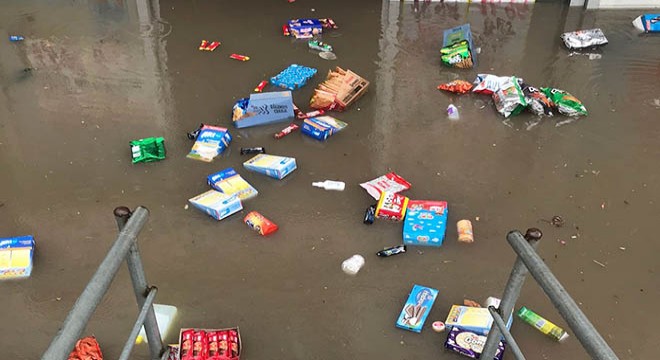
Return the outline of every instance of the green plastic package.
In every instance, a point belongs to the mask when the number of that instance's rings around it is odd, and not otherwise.
[[[448,66],[462,68],[467,68],[472,67],[473,63],[472,62],[470,49],[467,41],[464,40],[442,48],[441,51],[441,57],[442,63]]]
[[[165,159],[166,153],[165,155],[164,138],[162,137],[152,137],[131,141],[130,143],[132,154],[132,163],[147,162],[159,161]]]
[[[566,91],[554,88],[541,88],[541,91],[554,103],[554,107],[558,109],[559,113],[566,116],[573,116],[588,115],[587,110],[585,106],[576,98]]]

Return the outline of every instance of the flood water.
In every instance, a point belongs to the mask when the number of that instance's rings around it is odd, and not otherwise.
[[[443,349],[444,337],[430,330],[431,321],[444,320],[451,305],[501,295],[515,257],[504,236],[511,230],[538,227],[545,233],[538,249],[542,257],[621,359],[654,359],[660,342],[657,325],[659,243],[653,227],[660,210],[660,173],[658,169],[660,125],[660,37],[638,35],[629,23],[640,11],[583,11],[556,4],[501,6],[473,4],[298,0],[294,3],[276,1],[10,0],[0,4],[0,170],[0,237],[33,234],[37,243],[34,269],[30,279],[0,283],[0,317],[5,325],[0,344],[6,359],[38,359],[116,237],[113,207],[145,205],[152,214],[138,241],[149,281],[160,288],[156,302],[178,306],[179,314],[166,342],[176,342],[179,327],[218,328],[240,326],[244,349],[242,359],[462,359]],[[366,95],[338,117],[350,126],[322,144],[296,133],[277,141],[271,135],[287,124],[231,131],[235,138],[227,152],[209,164],[185,158],[192,144],[185,136],[202,122],[230,126],[230,107],[259,83],[293,63],[319,68],[319,74],[303,89],[294,91],[294,100],[304,110],[314,87],[333,66],[351,69],[372,82]],[[357,184],[394,170],[414,185],[405,194],[414,199],[445,200],[449,202],[449,227],[442,248],[408,247],[408,254],[382,259],[374,252],[401,243],[401,224],[380,222],[368,227],[362,224],[363,211],[374,200]],[[436,90],[437,84],[458,78],[471,81],[478,72],[519,76],[532,85],[557,87],[571,92],[587,106],[590,116],[574,121],[562,116],[540,120],[527,112],[503,122],[486,95],[453,96]],[[138,312],[126,268],[122,268],[85,332],[96,335],[107,358],[117,358]],[[243,212],[218,222],[185,205],[188,199],[207,190],[206,175],[232,166],[259,191],[259,197],[245,202]],[[335,47],[336,61],[322,60],[304,44],[281,36],[281,24],[295,17],[332,17],[340,27],[322,38]],[[475,69],[455,70],[440,66],[439,55],[443,29],[470,22],[480,54]],[[574,335],[559,345],[518,320],[511,329],[529,359],[588,359]],[[436,288],[440,292],[421,335],[394,328],[395,321],[413,283]],[[296,157],[299,169],[281,182],[243,169],[239,147],[264,145],[269,153]],[[590,55],[571,55],[558,38],[563,31],[600,26],[610,42]],[[156,163],[131,165],[128,141],[150,136],[164,136],[168,159]],[[529,278],[518,303],[569,329],[539,287]],[[277,233],[264,239],[241,223],[245,212],[257,210],[281,226]],[[476,242],[467,246],[456,241],[456,220],[472,219]],[[353,254],[363,254],[367,263],[355,278],[343,274],[339,264]],[[310,182],[334,178],[348,183],[344,192],[328,192],[311,187]],[[223,43],[214,53],[196,50],[201,39]],[[449,122],[444,111],[451,102],[458,106],[461,120]],[[561,215],[566,223],[560,229],[542,221]],[[135,347],[134,359],[148,359],[145,345]],[[232,52],[251,56],[247,63],[228,59]],[[24,34],[25,42],[8,43],[8,34]]]

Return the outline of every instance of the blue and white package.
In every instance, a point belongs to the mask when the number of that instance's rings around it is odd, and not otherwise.
[[[323,27],[321,23],[318,19],[306,18],[296,19],[289,20],[287,24],[290,34],[295,37],[299,39],[307,38],[311,38],[322,33]]]
[[[235,103],[232,113],[232,118],[234,126],[238,128],[243,128],[261,125],[266,125],[279,122],[286,121],[294,117],[294,109],[291,92],[289,91],[281,91],[279,92],[268,92],[251,94],[249,98],[240,99]]]
[[[430,312],[439,290],[418,285],[415,284],[412,289],[400,314],[396,322],[396,327],[418,333],[420,333],[424,324],[424,323]]]
[[[271,77],[270,81],[272,85],[291,90],[298,89],[306,85],[307,81],[317,73],[317,69],[296,64],[292,64],[274,77]]]
[[[252,198],[258,195],[258,191],[246,181],[232,168],[228,168],[214,174],[208,175],[207,180],[208,184],[214,189],[228,195],[235,195],[242,201]]]
[[[227,129],[223,127],[204,125],[201,129],[192,148],[187,157],[190,158],[207,162],[211,162],[215,157],[223,152],[229,145],[232,139],[231,135]]]
[[[189,202],[195,207],[211,216],[217,220],[221,220],[233,214],[242,210],[242,204],[240,199],[234,195],[228,195],[215,190],[210,190],[206,192],[189,199]]]
[[[0,280],[23,278],[30,276],[33,266],[33,258],[35,243],[33,236],[29,235],[6,238],[0,238]]]
[[[330,136],[344,129],[348,124],[333,117],[329,116],[318,116],[320,117],[309,118],[304,121],[301,128],[301,133],[318,140],[326,140]]]
[[[648,32],[660,32],[660,14],[645,14],[636,18],[632,23],[634,27],[641,31]]]
[[[280,180],[295,170],[297,167],[295,158],[271,155],[267,154],[260,154],[247,161],[242,164],[246,169],[260,173],[276,179]]]
[[[447,202],[443,201],[409,200],[408,204],[408,208],[404,222],[403,231],[403,243],[407,245],[433,246],[438,247],[442,245],[446,231],[448,213]]]

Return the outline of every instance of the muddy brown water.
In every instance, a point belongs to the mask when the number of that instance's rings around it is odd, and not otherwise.
[[[117,235],[112,210],[117,205],[148,206],[152,215],[139,241],[149,281],[159,287],[157,302],[176,305],[180,311],[174,327],[241,327],[245,359],[461,359],[442,348],[443,337],[426,328],[420,335],[394,328],[394,322],[411,287],[416,283],[440,289],[427,323],[444,319],[451,304],[501,294],[515,256],[505,240],[507,231],[537,226],[545,232],[538,251],[621,359],[653,359],[657,351],[658,251],[655,227],[659,210],[660,102],[660,37],[637,35],[629,23],[640,11],[581,11],[554,4],[504,6],[364,1],[189,1],[11,1],[0,5],[0,164],[0,236],[34,234],[38,245],[31,279],[0,283],[0,317],[5,325],[0,344],[6,359],[38,359]],[[351,125],[323,144],[294,134],[276,142],[271,135],[286,124],[232,131],[235,138],[227,152],[209,164],[184,158],[192,145],[184,134],[202,122],[228,125],[232,103],[293,62],[318,68],[321,75],[336,64],[353,70],[371,81],[370,91],[348,111],[335,115]],[[406,196],[449,201],[449,228],[442,248],[410,247],[406,254],[381,260],[374,252],[401,242],[401,224],[362,225],[363,210],[373,201],[357,184],[393,170],[414,184]],[[563,88],[585,102],[590,116],[574,121],[561,116],[540,120],[526,113],[503,122],[488,97],[447,95],[434,89],[439,83],[458,78],[470,80],[482,72],[523,77],[530,84]],[[232,165],[261,192],[258,197],[245,203],[245,210],[258,210],[281,226],[278,233],[263,239],[242,224],[242,213],[218,222],[193,209],[184,209],[187,199],[206,190],[205,175]],[[117,357],[137,313],[127,271],[122,269],[85,332],[97,336],[108,359]],[[338,60],[324,61],[302,43],[280,36],[281,23],[292,17],[333,17],[342,28],[326,34],[323,40],[334,45]],[[470,21],[480,52],[476,69],[462,71],[441,67],[437,58],[443,29]],[[587,359],[575,336],[559,345],[519,321],[511,329],[530,359]],[[296,157],[299,169],[281,182],[242,169],[241,146],[265,146],[270,153]],[[563,31],[601,26],[611,43],[591,55],[571,55],[558,40]],[[128,141],[146,136],[165,136],[168,158],[159,163],[131,165]],[[518,302],[567,328],[553,306],[530,277]],[[467,247],[456,242],[456,220],[473,219],[476,243]],[[366,265],[355,278],[340,272],[341,261],[356,253],[366,256]],[[310,187],[311,181],[340,178],[348,188],[339,194]],[[295,102],[304,108],[319,77],[294,94]],[[213,54],[196,50],[201,38],[223,42]],[[452,102],[459,107],[460,121],[447,121],[444,109]],[[558,229],[540,220],[561,214],[567,224]],[[233,52],[251,56],[249,63],[228,59]],[[26,42],[8,43],[7,34],[24,34]],[[138,346],[132,358],[147,359],[146,346]],[[165,340],[175,343],[176,329]]]

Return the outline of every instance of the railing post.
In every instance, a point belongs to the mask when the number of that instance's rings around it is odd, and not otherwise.
[[[525,280],[528,271],[520,257],[521,256],[517,256],[511,273],[507,283],[498,309],[503,318],[508,320],[514,308]],[[492,326],[488,335],[482,354],[480,358],[489,360],[494,358],[497,350],[497,346],[502,336],[501,332],[497,326]],[[523,238],[534,248],[542,236],[542,232],[536,228],[529,228]],[[507,238],[514,237],[523,237],[521,233],[517,231],[512,231],[507,234]]]
[[[140,256],[138,248],[137,242],[133,242],[126,258],[129,272],[137,302],[138,309],[142,309],[150,290]],[[159,359],[163,350],[163,345],[156,318],[155,312],[153,306],[149,306],[144,324],[145,331],[147,338],[151,356],[153,360]],[[114,209],[114,215],[120,232],[121,232],[132,214],[130,210],[126,207],[121,206]]]

